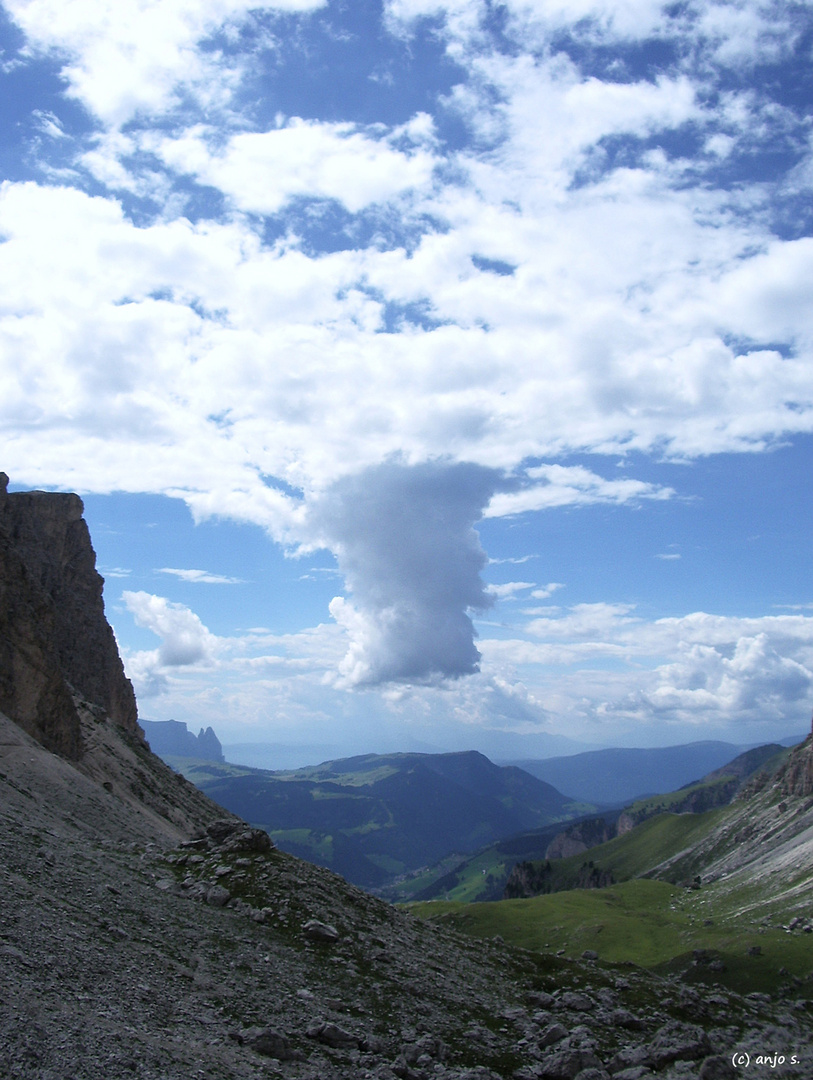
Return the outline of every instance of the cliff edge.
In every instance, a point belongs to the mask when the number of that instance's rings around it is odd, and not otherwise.
[[[83,514],[83,503],[77,495],[36,491],[7,493],[8,475],[0,472],[0,709],[46,748],[76,761],[83,756],[83,743],[77,702],[79,698],[101,708],[114,724],[142,739],[133,689],[124,672],[112,629],[105,616],[102,592],[104,581],[95,569],[95,555]]]

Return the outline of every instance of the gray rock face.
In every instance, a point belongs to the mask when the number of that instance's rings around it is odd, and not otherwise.
[[[7,493],[8,476],[0,472],[0,709],[49,749],[73,759],[81,758],[83,749],[74,693],[101,708],[114,723],[140,737],[134,691],[125,675],[111,627],[105,618],[102,594],[103,580],[95,570],[95,557],[78,495],[40,492]]]

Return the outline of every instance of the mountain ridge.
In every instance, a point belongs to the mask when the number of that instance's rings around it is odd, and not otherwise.
[[[512,767],[498,766],[475,750],[445,754],[416,754],[359,755],[297,770],[273,772],[234,765],[177,761],[178,767],[206,793],[241,816],[266,829],[280,847],[339,872],[361,886],[381,890],[402,875],[455,853],[473,851],[494,839],[574,816],[573,804],[545,782]]]
[[[551,784],[574,799],[583,799],[609,806],[623,806],[640,798],[673,791],[726,764],[735,757],[754,747],[713,740],[702,740],[692,743],[654,748],[634,748],[616,747],[561,757],[514,763]]]

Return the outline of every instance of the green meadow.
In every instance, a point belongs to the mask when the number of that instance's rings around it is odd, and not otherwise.
[[[449,901],[434,901],[409,905],[411,911],[420,917],[446,924],[469,936],[487,938],[500,937],[513,946],[536,952],[578,958],[588,949],[598,954],[599,960],[619,964],[630,963],[663,973],[680,973],[690,981],[719,983],[742,992],[769,992],[800,979],[813,991],[808,978],[813,972],[813,935],[790,933],[779,925],[761,920],[744,920],[731,914],[713,918],[714,900],[707,894],[656,880],[638,879],[602,889],[575,890],[523,899],[471,904]],[[748,954],[758,947],[759,955]]]

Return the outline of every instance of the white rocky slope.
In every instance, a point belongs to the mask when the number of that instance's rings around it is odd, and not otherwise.
[[[786,762],[774,773],[761,773],[746,785],[722,815],[718,824],[689,848],[654,867],[650,875],[668,879],[689,879],[696,874],[700,876],[710,896],[718,906],[741,916],[781,914],[787,919],[797,915],[807,920],[813,919],[813,737],[812,733],[803,743],[793,749]]]

